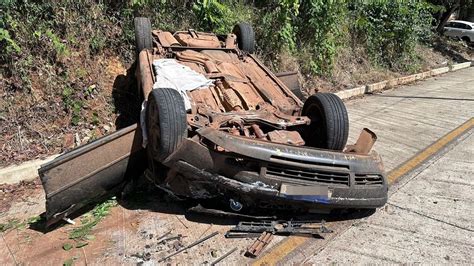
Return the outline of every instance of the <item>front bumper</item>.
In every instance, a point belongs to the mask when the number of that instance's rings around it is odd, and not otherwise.
[[[250,207],[296,209],[373,208],[383,206],[387,200],[388,186],[380,156],[375,153],[368,155],[360,155],[279,144],[233,136],[211,129],[198,130],[198,134],[212,144],[223,148],[226,152],[218,152],[196,141],[187,139],[177,152],[172,155],[163,163],[173,169],[174,176],[167,179],[165,185],[171,190],[182,196],[197,198],[209,198],[220,197],[236,199]]]

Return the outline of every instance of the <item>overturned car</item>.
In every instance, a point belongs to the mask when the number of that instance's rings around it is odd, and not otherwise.
[[[143,174],[157,186],[178,197],[197,199],[218,199],[235,212],[263,208],[308,211],[344,208],[373,208],[383,206],[387,199],[387,182],[380,156],[371,150],[376,138],[375,134],[365,128],[354,145],[346,145],[349,128],[348,116],[342,100],[332,93],[317,93],[302,101],[298,86],[284,78],[280,78],[268,70],[254,55],[254,33],[252,27],[245,23],[237,24],[231,34],[219,35],[191,30],[174,32],[152,30],[148,18],[135,18],[137,55],[137,78],[143,101],[141,123],[121,130],[67,153],[41,168],[39,172],[46,194],[47,220],[52,223],[70,214],[96,198],[119,188],[131,177]]]

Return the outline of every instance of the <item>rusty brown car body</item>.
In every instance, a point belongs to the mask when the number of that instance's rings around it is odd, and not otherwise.
[[[141,149],[142,134],[139,126],[129,127],[71,152],[42,167],[39,171],[46,192],[47,218],[52,223],[83,206],[93,199],[121,186],[127,178],[145,170],[145,176],[160,188],[179,197],[197,199],[218,199],[229,204],[230,210],[239,211],[261,208],[298,210],[305,211],[341,208],[374,208],[384,205],[387,199],[387,182],[380,156],[371,150],[376,138],[373,132],[364,130],[356,144],[344,148],[347,137],[347,131],[340,133],[339,148],[332,149],[320,144],[335,136],[325,136],[321,143],[312,132],[324,127],[324,123],[311,113],[307,99],[304,103],[295,93],[298,88],[293,74],[282,74],[280,79],[267,68],[253,55],[248,43],[241,43],[242,39],[254,41],[244,34],[253,34],[246,25],[231,34],[219,35],[191,30],[171,33],[166,31],[153,30],[145,43],[138,51],[136,76],[146,108],[146,114],[142,124],[146,126],[147,148]],[[187,111],[184,105],[178,97],[171,103],[160,98],[164,91],[172,96],[174,90],[153,89],[156,82],[156,75],[153,64],[158,59],[173,59],[213,82],[207,87],[187,91],[186,96],[192,105]],[[164,120],[172,128],[179,129],[174,136],[163,136],[164,132],[175,132],[163,127]],[[163,104],[168,105],[166,112],[176,112],[172,119],[165,117]],[[337,102],[334,108],[340,108],[334,112],[344,118],[341,103]],[[173,146],[163,142],[169,137],[173,138]],[[144,34],[138,36],[148,38],[146,26]],[[163,154],[163,144],[168,148],[167,152]],[[186,125],[179,124],[182,116]],[[326,99],[335,100],[334,96],[329,95]]]

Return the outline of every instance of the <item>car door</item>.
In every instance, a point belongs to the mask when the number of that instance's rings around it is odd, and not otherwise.
[[[464,38],[468,37],[471,41],[472,39],[470,35],[472,35],[472,27],[470,25],[466,24],[465,25],[463,22],[462,27],[460,34],[460,38],[464,40]]]
[[[457,22],[455,23],[454,24],[453,30],[454,32],[454,37],[461,38],[464,31],[465,31],[464,26],[464,24]]]
[[[448,22],[444,28],[444,35],[447,36],[452,37],[456,37],[457,31],[457,29],[455,27],[455,22]]]
[[[142,147],[142,138],[140,129],[136,124],[117,131],[71,151],[42,166],[38,171],[46,196],[46,213],[47,225],[51,225],[87,205],[101,199],[106,195],[120,189],[126,180],[143,173],[146,167],[146,153]]]

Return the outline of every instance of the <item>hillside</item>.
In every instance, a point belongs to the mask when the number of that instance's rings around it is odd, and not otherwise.
[[[274,72],[296,70],[301,73],[304,91],[309,95],[317,91],[335,91],[410,73],[415,73],[435,67],[473,59],[473,49],[460,42],[443,39],[432,32],[432,6],[424,1],[407,1],[403,3],[377,1],[360,3],[325,1],[195,1],[188,0],[172,1],[99,1],[85,0],[80,3],[68,1],[35,2],[16,0],[9,0],[1,2],[0,35],[0,136],[0,167],[65,151],[137,121],[139,106],[134,77],[134,45],[133,16],[150,16],[154,27],[167,30],[193,29],[223,33],[230,32],[237,22],[247,21],[253,24],[257,37],[257,54]]]

